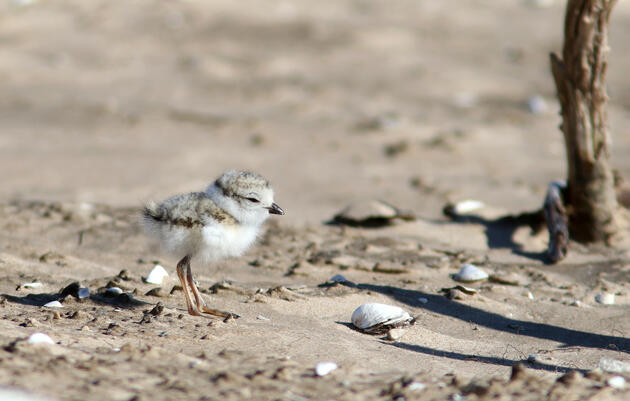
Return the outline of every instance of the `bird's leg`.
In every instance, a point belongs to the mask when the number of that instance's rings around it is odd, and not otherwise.
[[[188,312],[191,315],[198,316],[202,315],[196,305],[192,302],[187,282],[186,271],[185,273],[184,269],[187,265],[190,273],[190,257],[191,256],[187,255],[177,263],[177,274],[183,289],[186,301]]]
[[[202,312],[216,316],[227,318],[236,318],[241,317],[233,313],[222,311],[208,307],[202,297],[197,287],[194,282],[191,268],[190,263],[188,263],[187,272],[187,280],[190,285],[192,291],[195,298],[196,303],[196,307]]]

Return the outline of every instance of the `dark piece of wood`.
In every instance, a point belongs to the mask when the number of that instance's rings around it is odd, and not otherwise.
[[[607,125],[606,100],[606,75],[608,46],[607,42],[609,17],[616,0],[568,0],[566,12],[562,58],[551,53],[551,66],[561,107],[562,121],[561,127],[564,135],[568,164],[568,176],[565,203],[567,207],[569,229],[572,239],[582,242],[604,242],[610,244],[614,236],[621,232],[621,217],[615,193],[613,171],[610,165],[610,141]]]

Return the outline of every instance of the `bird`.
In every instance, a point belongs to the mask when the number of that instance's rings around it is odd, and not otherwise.
[[[216,262],[227,258],[241,256],[255,241],[265,220],[272,214],[281,215],[286,213],[274,201],[274,192],[268,180],[254,172],[235,170],[229,170],[221,175],[202,192],[192,192],[173,196],[159,203],[149,201],[141,211],[142,226],[147,234],[157,239],[165,250],[179,259],[176,269],[185,296],[188,313],[194,316],[213,315],[227,319],[240,317],[238,315],[208,307],[201,295],[193,279],[191,264],[192,259],[208,262]]]

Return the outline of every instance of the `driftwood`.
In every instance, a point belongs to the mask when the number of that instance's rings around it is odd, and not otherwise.
[[[615,192],[613,171],[610,165],[610,141],[607,125],[606,100],[606,76],[608,47],[607,42],[609,17],[616,0],[569,0],[567,5],[564,32],[564,46],[561,58],[555,54],[551,54],[551,67],[561,107],[562,123],[561,127],[564,135],[568,165],[568,176],[565,202],[569,229],[572,239],[582,242],[610,242],[621,230],[621,218]]]

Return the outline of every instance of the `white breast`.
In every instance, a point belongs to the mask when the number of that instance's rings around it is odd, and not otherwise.
[[[236,257],[240,256],[255,242],[259,230],[259,226],[229,226],[213,225],[202,228],[202,248],[199,253],[199,257],[205,261],[214,261],[230,257]]]

